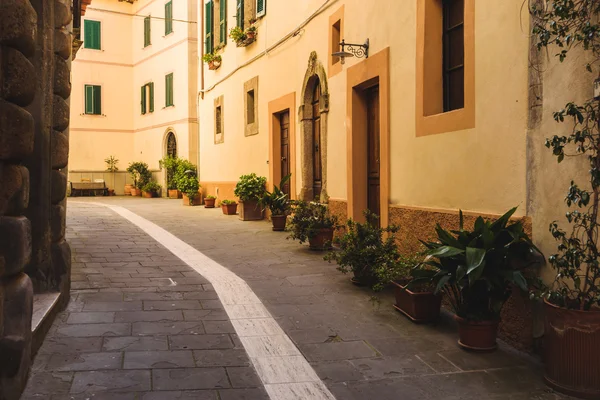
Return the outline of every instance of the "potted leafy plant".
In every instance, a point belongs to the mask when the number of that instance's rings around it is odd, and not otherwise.
[[[247,39],[248,44],[256,40],[257,28],[255,25],[250,25],[245,31],[245,32]]]
[[[240,219],[245,221],[254,220],[263,220],[263,212],[259,205],[259,200],[263,197],[266,192],[266,178],[258,176],[254,173],[246,175],[242,175],[236,185],[234,192],[235,196],[239,198],[240,206]]]
[[[159,197],[158,196],[158,194],[161,189],[161,186],[157,183],[153,181],[151,181],[142,187],[142,197],[147,198]]]
[[[229,35],[232,40],[236,43],[237,47],[242,47],[246,41],[247,37],[245,33],[240,27],[236,26],[232,28],[231,27]]]
[[[341,236],[335,239],[335,244],[339,245],[339,250],[332,251],[323,258],[330,262],[335,261],[338,265],[337,269],[344,273],[353,272],[352,282],[358,285],[371,287],[375,289],[380,289],[391,281],[392,270],[397,270],[401,257],[396,242],[395,234],[400,228],[394,224],[384,228],[379,227],[379,217],[368,210],[364,212],[366,222],[362,223],[357,222],[352,219],[348,219],[345,231]]]
[[[131,192],[132,196],[141,196],[141,188],[147,184],[151,180],[152,176],[147,164],[143,162],[133,162],[128,166],[127,171],[130,175],[133,181],[133,187],[131,188]]]
[[[416,323],[425,323],[435,321],[439,318],[441,307],[442,297],[440,292],[435,293],[435,287],[427,282],[412,282],[412,274],[421,275],[419,270],[423,269],[428,270],[428,266],[419,262],[416,257],[403,257],[401,264],[403,268],[393,272],[391,283],[394,285],[395,297],[395,301],[394,308]]]
[[[222,211],[224,215],[235,215],[237,212],[237,204],[235,201],[226,199],[221,201],[221,205]]]
[[[424,263],[432,268],[427,269],[421,268],[412,272],[415,283],[431,282],[436,288],[436,292],[442,291],[446,295],[455,314],[459,327],[459,345],[465,349],[477,351],[493,351],[496,347],[497,330],[502,308],[510,296],[514,285],[527,292],[528,286],[522,271],[527,267],[539,264],[541,254],[525,232],[521,221],[509,222],[517,207],[515,207],[493,222],[477,217],[472,231],[464,229],[462,210],[460,213],[459,231],[448,231],[437,225],[436,230],[438,242],[423,242],[431,259]]]
[[[273,226],[273,231],[284,231],[285,229],[287,218],[290,208],[290,201],[287,194],[286,194],[280,189],[291,179],[291,174],[287,174],[280,182],[279,187],[274,185],[273,192],[266,191],[262,198],[260,199],[259,204],[262,207],[263,211],[268,208],[271,213],[271,218]]]
[[[189,174],[184,174],[178,178],[178,188],[183,194],[183,205],[195,206],[201,204],[201,199],[199,191],[200,187],[198,179],[194,173],[187,173]]]
[[[582,188],[572,179],[565,200],[569,209],[565,216],[570,226],[567,230],[561,229],[556,221],[550,224],[550,232],[558,243],[557,252],[549,257],[549,262],[556,272],[556,279],[551,287],[543,291],[546,315],[544,344],[546,368],[545,380],[551,387],[565,393],[588,399],[600,399],[600,375],[598,371],[600,356],[600,271],[598,239],[600,232],[598,217],[600,206],[600,151],[598,98],[587,98],[578,103],[570,102],[561,110],[554,113],[554,120],[571,124],[568,135],[555,135],[545,141],[559,163],[572,156],[584,156],[589,163],[587,182]],[[600,53],[598,33],[600,10],[596,1],[575,1],[549,2],[540,6],[532,5],[533,22],[533,33],[537,38],[538,50],[556,45],[558,60],[562,62],[573,48],[578,47],[576,58],[570,61],[583,62],[581,72],[586,68],[590,73],[596,68]],[[585,171],[573,168],[569,171]]]
[[[115,172],[119,171],[117,166],[119,161],[119,160],[114,157],[113,155],[110,156],[104,160],[106,164],[107,168],[107,171],[111,173],[112,177],[112,185],[113,189],[108,189],[108,192],[109,196],[113,196],[115,193],[114,186],[115,188]],[[130,194],[131,189],[131,185],[130,184],[128,188],[127,186],[129,185],[125,185],[125,194]]]
[[[202,57],[203,61],[204,62],[208,64],[209,68],[209,70],[215,70],[219,68],[221,64],[222,60],[222,59],[221,55],[216,53],[216,51],[212,53],[207,53]]]
[[[216,197],[212,195],[207,195],[204,199],[205,208],[215,208],[215,205]]]
[[[181,192],[177,191],[177,187],[176,172],[181,160],[176,157],[167,156],[159,161],[160,166],[165,169],[166,175],[166,179],[168,195],[169,198],[175,198],[173,199],[181,198]]]
[[[307,241],[309,242],[309,248],[313,250],[323,250],[331,248],[334,230],[338,227],[338,220],[337,216],[331,214],[326,204],[314,202],[308,202],[301,200],[296,200],[292,202],[291,235],[288,237],[294,240],[298,240],[301,244]]]

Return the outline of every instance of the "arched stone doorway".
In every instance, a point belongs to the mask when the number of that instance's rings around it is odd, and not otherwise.
[[[177,157],[177,141],[175,135],[171,130],[167,133],[165,149],[165,156],[167,156],[175,158]]]
[[[317,58],[316,52],[312,52],[309,58],[308,66],[305,76],[301,96],[302,103],[299,108],[299,117],[301,124],[301,156],[302,186],[299,198],[306,200],[319,199],[323,202],[327,202],[328,197],[327,192],[327,123],[329,107],[329,96],[326,73],[322,64]]]

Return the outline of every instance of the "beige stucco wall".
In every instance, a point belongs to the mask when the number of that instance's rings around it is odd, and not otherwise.
[[[447,209],[461,208],[475,212],[500,213],[515,205],[520,205],[519,214],[525,214],[528,45],[526,11],[521,10],[520,0],[478,3],[475,8],[475,62],[476,128],[416,138],[415,128],[416,68],[416,1],[366,4],[359,0],[329,1],[330,6],[301,30],[299,34],[253,63],[242,68],[212,89],[213,85],[226,77],[236,68],[262,52],[298,26],[322,5],[324,1],[288,2],[269,1],[266,16],[258,22],[258,41],[246,48],[237,48],[230,39],[222,54],[223,60],[220,70],[210,71],[204,66],[205,87],[209,89],[200,105],[201,133],[201,180],[206,181],[235,181],[240,174],[250,172],[268,175],[268,102],[291,92],[296,92],[296,104],[301,105],[301,90],[310,52],[315,50],[322,64],[327,68],[329,15],[345,5],[344,37],[348,42],[361,43],[368,37],[371,44],[370,53],[374,54],[389,46],[391,83],[390,147],[391,165],[390,200],[392,204]],[[328,130],[328,194],[335,199],[347,199],[346,86],[346,70],[362,60],[350,57],[340,73],[328,79],[330,98]],[[259,135],[244,138],[243,82],[259,75]],[[224,94],[225,108],[225,143],[215,145],[213,139],[213,98]],[[300,175],[301,147],[297,146],[296,188],[301,188]],[[235,20],[230,16],[228,26],[234,26]]]
[[[102,21],[102,51],[81,48],[74,63],[72,75],[74,104],[71,110],[71,146],[69,170],[103,171],[105,167],[104,159],[112,154],[119,159],[119,169],[124,170],[131,161],[144,161],[153,169],[159,169],[158,161],[166,154],[166,134],[171,131],[176,134],[178,155],[197,161],[197,50],[196,1],[173,1],[173,32],[165,37],[163,19],[152,19],[151,36],[151,46],[143,47],[143,16],[149,15],[164,19],[164,0],[142,0],[132,4],[103,0],[97,0],[88,10],[84,18]],[[84,106],[83,87],[88,82],[102,85],[103,116],[92,116],[82,115]],[[140,108],[140,87],[149,82],[154,82],[154,112],[142,115]],[[165,108],[165,74],[174,73],[174,106]],[[98,10],[117,11],[128,15],[106,12]]]

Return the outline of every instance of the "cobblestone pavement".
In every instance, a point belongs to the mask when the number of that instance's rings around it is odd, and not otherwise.
[[[142,231],[106,207],[80,205],[88,199],[69,202],[68,232],[74,253],[72,300],[67,311],[59,315],[35,361],[34,370],[23,399],[206,399],[219,400],[268,398],[247,354],[210,283]],[[182,207],[181,201],[159,199],[105,198],[91,200],[124,207],[158,225],[244,279],[338,400],[457,399],[563,400],[543,385],[540,366],[531,360],[504,348],[492,354],[478,355],[457,349],[455,327],[447,317],[435,326],[415,325],[392,309],[390,294],[383,293],[380,305],[373,302],[368,291],[354,286],[319,254],[288,240],[285,233],[272,232],[267,222],[243,222],[235,217],[222,215],[219,209]]]

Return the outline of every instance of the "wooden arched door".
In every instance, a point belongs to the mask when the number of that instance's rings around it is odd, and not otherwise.
[[[315,200],[320,198],[322,187],[322,180],[321,141],[321,120],[320,109],[321,89],[319,80],[317,79],[315,83],[315,87],[313,92],[312,105],[312,116],[313,114],[312,123],[313,140],[312,142],[313,146],[312,150],[313,178],[313,195]]]
[[[175,158],[177,157],[177,145],[176,138],[173,132],[169,132],[167,137],[166,154],[167,156]]]

